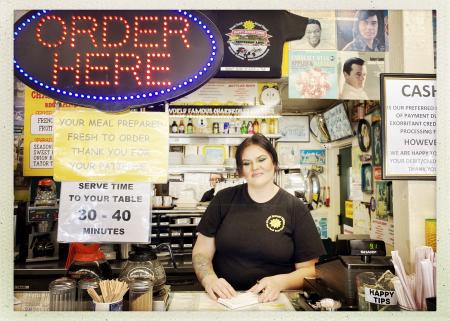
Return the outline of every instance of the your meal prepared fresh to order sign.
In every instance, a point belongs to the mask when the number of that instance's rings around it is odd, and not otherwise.
[[[58,242],[112,242],[116,243],[123,242],[137,243],[149,241],[151,218],[150,200],[151,188],[151,183],[123,183],[101,182],[63,182],[61,186],[60,207],[58,225]]]
[[[66,111],[55,111],[54,116],[54,180],[63,181],[149,182],[156,183],[167,183],[168,167],[168,114],[163,112],[140,112],[108,113],[96,111],[71,112]]]

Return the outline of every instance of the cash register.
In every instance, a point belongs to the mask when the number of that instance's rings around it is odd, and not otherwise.
[[[310,300],[316,301],[325,298],[330,298],[340,301],[342,306],[341,310],[358,310],[356,276],[362,272],[382,272],[389,270],[394,273],[394,268],[390,256],[386,256],[385,242],[379,240],[365,239],[338,239],[336,242],[336,255],[333,259],[323,262],[319,262],[316,266],[317,274],[315,278],[305,278],[304,287],[304,294],[306,302],[315,303]]]

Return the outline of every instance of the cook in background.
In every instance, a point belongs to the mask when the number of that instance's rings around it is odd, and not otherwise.
[[[278,158],[275,150],[267,138],[259,133],[242,141],[236,151],[236,162],[239,175],[245,178],[247,183],[224,189],[218,192],[203,215],[198,227],[198,236],[193,251],[193,266],[199,280],[211,298],[230,298],[236,295],[236,290],[249,290],[255,293],[262,293],[259,297],[261,302],[268,302],[277,299],[281,290],[300,289],[303,285],[304,277],[315,275],[315,265],[319,256],[325,253],[322,243],[310,213],[302,201],[282,189],[274,183],[275,171],[278,165]]]
[[[223,181],[224,179],[222,175],[220,174],[210,174],[210,184],[212,188],[204,193],[200,201],[201,202],[208,202],[212,200],[214,196],[215,191],[215,187],[217,183]]]

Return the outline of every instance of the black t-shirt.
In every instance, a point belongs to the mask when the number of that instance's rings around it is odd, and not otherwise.
[[[282,50],[284,42],[292,40],[301,39],[305,32],[308,18],[297,15],[284,10],[220,10],[216,11],[204,11],[220,30],[224,43],[224,58],[220,69],[215,77],[277,78],[281,77]]]
[[[295,268],[294,264],[317,258],[325,253],[324,249],[314,222],[308,210],[301,201],[281,188],[273,198],[267,202],[261,203],[254,202],[249,196],[246,183],[219,191],[208,207],[199,224],[198,231],[207,237],[215,237],[216,251],[213,260],[213,266],[218,277],[224,277],[236,290],[247,290],[263,277],[292,272]]]

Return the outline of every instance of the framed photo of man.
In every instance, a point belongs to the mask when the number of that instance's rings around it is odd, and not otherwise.
[[[291,11],[292,13],[309,18],[308,23],[305,30],[305,34],[303,38],[299,40],[289,41],[289,50],[336,50],[336,28],[335,13],[334,9],[329,11]]]
[[[386,40],[388,37],[388,15],[387,10],[346,10],[344,11],[338,10],[336,14],[337,42],[338,50],[346,51],[381,52],[386,51]]]
[[[384,72],[385,58],[384,52],[348,52],[340,51],[338,54],[338,69],[337,73],[339,77],[339,99],[358,100],[379,100],[380,92],[379,78],[380,74]]]

